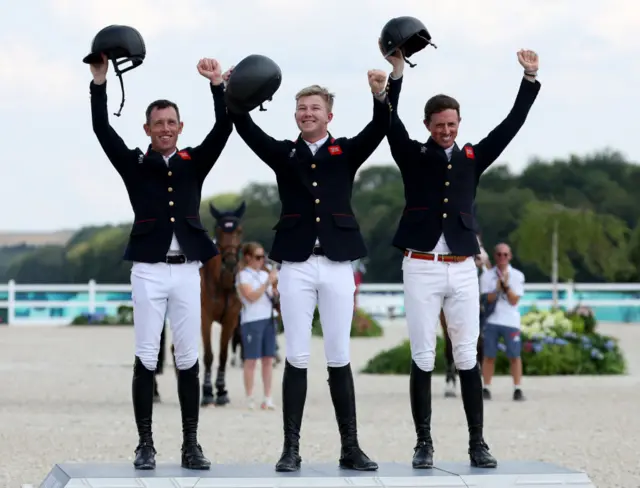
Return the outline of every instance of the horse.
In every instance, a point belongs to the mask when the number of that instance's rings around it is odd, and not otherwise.
[[[241,244],[243,231],[240,222],[246,209],[244,200],[235,210],[222,212],[210,203],[210,212],[216,221],[214,230],[215,240],[220,254],[206,262],[201,269],[201,313],[202,317],[201,330],[204,349],[204,364],[205,368],[202,389],[201,406],[207,406],[213,404],[220,406],[226,405],[230,400],[226,389],[225,376],[229,344],[239,323],[242,305],[235,287],[236,276],[239,269]],[[211,378],[212,374],[213,354],[211,342],[212,325],[214,321],[221,324],[219,359],[215,384],[216,392],[214,396]]]
[[[241,304],[235,288],[235,279],[239,267],[242,230],[240,223],[247,206],[244,201],[234,211],[221,212],[210,203],[210,212],[216,221],[214,232],[214,238],[220,253],[204,263],[200,270],[201,282],[201,333],[204,350],[204,364],[205,368],[202,389],[201,406],[215,405],[222,406],[230,402],[226,388],[225,375],[229,343],[239,325]],[[212,373],[213,355],[211,340],[212,325],[214,321],[221,324],[219,362],[216,381],[216,394],[214,397],[211,377]],[[155,374],[162,374],[164,369],[166,324],[161,334],[158,364]],[[156,380],[154,387],[154,402],[161,402]],[[175,353],[173,344],[170,352]]]

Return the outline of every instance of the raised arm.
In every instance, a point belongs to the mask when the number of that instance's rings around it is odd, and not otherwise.
[[[94,78],[90,83],[90,93],[92,124],[93,130],[104,152],[109,160],[120,175],[124,177],[132,167],[132,159],[137,157],[135,150],[129,149],[122,139],[109,123],[106,86],[107,86],[106,77],[108,69],[108,59],[103,54],[102,63],[89,65]]]
[[[198,65],[198,70],[201,75],[210,80],[210,87],[214,102],[215,122],[213,128],[207,135],[201,144],[191,150],[192,157],[198,166],[198,170],[203,180],[206,177],[220,156],[230,136],[233,129],[233,125],[227,109],[224,94],[224,87],[222,71],[218,61],[211,59],[202,59]]]
[[[403,76],[405,64],[404,58],[400,52],[396,52],[385,58],[392,66],[393,70],[389,77],[387,88],[387,94],[389,101],[391,113],[391,119],[387,134],[387,138],[391,153],[396,164],[400,165],[411,160],[415,154],[419,154],[420,147],[420,143],[411,139],[399,115],[398,108],[400,94],[404,77]]]
[[[534,51],[518,51],[518,59],[525,72],[513,106],[506,118],[483,139],[473,147],[476,163],[476,171],[477,179],[500,156],[522,127],[535,100],[541,88],[540,82],[536,79],[538,68],[538,56]]]
[[[230,115],[237,132],[243,140],[256,155],[271,168],[275,171],[285,161],[288,156],[288,147],[287,142],[278,140],[265,133],[253,120],[249,113],[239,114],[229,111]]]
[[[372,120],[355,136],[350,138],[346,138],[343,143],[347,154],[352,173],[355,174],[360,167],[370,156],[375,151],[386,135],[390,122],[390,106],[385,87],[386,80],[386,76],[384,72],[379,70],[372,70],[368,72],[369,85],[371,89],[373,97],[373,113]]]

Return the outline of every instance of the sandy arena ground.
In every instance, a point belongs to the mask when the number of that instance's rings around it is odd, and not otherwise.
[[[130,398],[133,328],[75,328],[3,327],[0,335],[0,486],[15,488],[24,483],[39,484],[55,463],[69,461],[130,462],[137,441]],[[640,486],[640,416],[633,412],[640,404],[640,325],[601,326],[600,331],[620,337],[629,361],[630,375],[622,377],[575,377],[525,378],[523,385],[528,401],[521,404],[512,403],[510,378],[499,378],[494,383],[494,400],[485,406],[485,436],[498,460],[542,460],[586,471],[599,488],[634,488]],[[276,463],[281,447],[281,417],[279,411],[248,411],[244,406],[241,370],[228,366],[227,377],[232,403],[225,407],[202,410],[200,437],[206,455],[215,463],[259,462]],[[361,445],[375,461],[410,462],[414,439],[408,396],[408,377],[356,375],[356,384]],[[314,339],[308,396],[302,435],[302,461],[335,462],[339,454],[339,440],[326,380],[321,339]],[[444,377],[434,378],[433,429],[437,460],[467,462],[465,417],[460,399],[443,398]],[[153,410],[158,462],[178,462],[181,439],[180,413],[172,369],[159,378],[164,402]],[[397,344],[405,335],[402,321],[389,326],[384,338],[353,340],[353,364],[359,368],[378,351]],[[274,379],[274,398],[279,401],[282,367],[277,368]]]

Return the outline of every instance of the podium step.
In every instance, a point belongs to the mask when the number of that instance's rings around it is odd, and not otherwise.
[[[466,463],[440,463],[432,470],[414,470],[409,464],[381,463],[378,472],[360,472],[342,470],[332,463],[323,464],[303,463],[301,470],[295,473],[276,473],[272,464],[237,465],[213,465],[210,471],[194,471],[182,469],[179,465],[159,463],[156,469],[151,471],[136,471],[130,463],[109,464],[73,463],[56,464],[41,484],[40,488],[264,488],[371,488],[376,487],[411,488],[418,487],[441,488],[465,487],[484,488],[530,488],[551,487],[596,488],[586,474],[552,464],[540,462],[514,462],[504,461],[495,469],[472,468]]]

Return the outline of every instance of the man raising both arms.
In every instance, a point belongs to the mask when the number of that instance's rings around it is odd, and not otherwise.
[[[425,144],[411,139],[398,115],[397,102],[402,82],[405,61],[397,50],[386,58],[393,67],[388,90],[392,93],[392,121],[387,136],[392,155],[401,172],[405,188],[405,208],[392,244],[404,252],[403,273],[405,306],[412,356],[410,379],[410,401],[417,438],[412,464],[416,468],[431,468],[433,464],[433,445],[431,435],[431,373],[434,369],[438,318],[442,308],[446,318],[448,333],[452,343],[454,360],[459,373],[463,403],[469,431],[469,455],[472,466],[490,468],[498,466],[483,438],[483,400],[481,375],[477,359],[477,346],[479,334],[479,285],[474,256],[480,253],[472,209],[480,176],[500,155],[522,127],[541,87],[537,80],[538,56],[534,51],[520,50],[516,58],[525,70],[514,105],[505,119],[477,144],[466,144],[461,148],[455,143],[461,119],[459,103],[452,97],[440,94],[428,99],[424,111],[424,124],[431,135]]]

